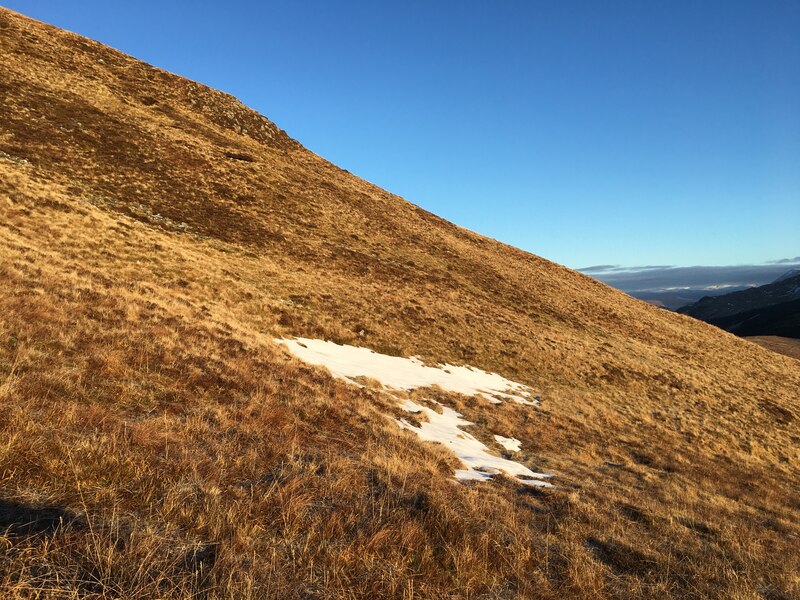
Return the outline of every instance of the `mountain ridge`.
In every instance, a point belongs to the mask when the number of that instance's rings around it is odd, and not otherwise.
[[[705,297],[698,301],[680,308],[679,312],[707,322],[738,335],[749,336],[766,336],[800,337],[798,301],[800,301],[800,273],[795,269],[790,271],[768,284],[714,297]]]
[[[800,276],[800,268],[793,268],[774,280],[772,283],[778,283],[787,279],[788,279]]]

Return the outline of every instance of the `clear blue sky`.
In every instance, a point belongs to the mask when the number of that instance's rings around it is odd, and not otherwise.
[[[452,221],[572,267],[605,264],[730,265],[780,259],[800,255],[800,4],[797,0],[597,2],[469,1],[447,2],[199,1],[0,0],[1,5],[99,40],[153,64],[236,95],[314,151],[337,164]]]

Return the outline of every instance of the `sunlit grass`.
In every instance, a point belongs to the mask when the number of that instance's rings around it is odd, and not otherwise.
[[[20,160],[0,159],[0,444],[0,589],[4,597],[275,597],[687,597],[776,598],[800,595],[800,507],[797,498],[799,363],[690,320],[635,301],[573,272],[449,225],[302,150],[230,98],[141,65],[131,59],[0,11],[3,102],[0,150]],[[532,470],[555,473],[556,490],[529,490],[501,477],[487,484],[460,485],[451,478],[458,461],[440,445],[422,443],[391,421],[399,409],[381,393],[346,385],[288,355],[272,338],[295,335],[336,340],[391,354],[475,366],[532,386],[542,397],[542,407],[499,404],[428,389],[410,393],[414,401],[438,400],[465,415],[472,434],[499,453],[493,432],[522,440],[521,461]]]

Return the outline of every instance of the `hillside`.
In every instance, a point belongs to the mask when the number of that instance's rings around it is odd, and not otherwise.
[[[695,303],[680,308],[678,312],[697,318],[739,336],[775,336],[800,339],[800,271],[793,269],[769,284],[714,297],[705,297]]]
[[[776,336],[753,336],[746,339],[771,350],[785,355],[800,360],[800,339],[795,339]]]
[[[793,269],[771,283],[721,295],[705,297],[696,302],[680,308],[677,311],[707,322],[737,322],[735,315],[742,314],[794,301],[800,300],[800,273]],[[771,335],[765,331],[764,335]]]
[[[800,364],[686,316],[652,307],[569,269],[458,227],[325,161],[230,96],[160,70],[92,41],[0,8],[0,403],[0,595],[7,597],[467,598],[672,597],[790,598],[800,596]],[[466,462],[466,451],[478,450],[499,472]],[[378,384],[394,370],[415,377]],[[364,362],[355,371],[348,355]]]
[[[744,336],[778,336],[792,338],[800,338],[800,299],[759,308],[743,311],[725,317],[709,320],[710,323],[737,335]]]

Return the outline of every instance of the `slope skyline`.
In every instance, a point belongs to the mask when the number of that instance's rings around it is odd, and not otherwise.
[[[99,2],[41,2],[4,2],[5,6],[97,39],[174,72],[227,91],[280,123],[294,138],[331,161],[462,226],[578,269],[591,264],[735,265],[760,263],[798,254],[793,234],[800,226],[800,134],[800,67],[800,9],[789,2],[757,7],[733,3],[644,8],[634,4],[603,10],[581,3],[558,9],[517,4],[490,10],[469,4],[384,9],[353,3],[342,6],[232,3],[223,12],[213,3],[139,3],[110,11]]]

